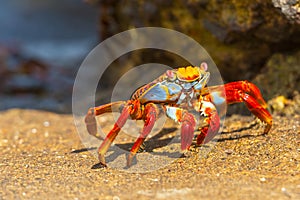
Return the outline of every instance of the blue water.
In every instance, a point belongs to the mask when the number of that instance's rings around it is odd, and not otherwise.
[[[86,4],[81,0],[63,0],[59,1],[47,0],[40,1],[32,0],[9,0],[0,0],[0,43],[11,44],[17,45],[25,50],[26,53],[32,55],[33,57],[37,56],[51,61],[76,59],[79,55],[84,55],[97,43],[97,8]]]
[[[0,90],[0,110],[11,108],[28,108],[43,109],[64,112],[70,112],[73,82],[76,73],[82,61],[92,48],[96,46],[98,42],[98,32],[97,28],[98,20],[98,12],[97,8],[87,4],[82,0],[59,0],[61,1],[45,0],[40,1],[34,0],[0,0],[0,45],[12,47],[16,48],[23,56],[44,62],[49,68],[47,74],[48,77],[39,84],[33,75],[19,75],[17,69],[19,65],[10,67],[17,71],[6,80],[2,80],[1,84],[8,87],[18,87],[24,83],[24,87],[39,87],[43,90],[42,94],[36,94],[31,92],[19,94],[20,93],[6,93]],[[12,88],[3,88],[8,91]],[[0,65],[1,68],[8,66]]]

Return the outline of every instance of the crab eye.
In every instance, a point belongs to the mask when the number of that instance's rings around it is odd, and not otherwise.
[[[170,81],[174,81],[176,78],[176,76],[174,72],[172,71],[174,70],[167,70],[166,73],[167,76]]]
[[[202,62],[200,66],[200,70],[201,69],[205,71],[207,71],[208,67],[207,63],[206,62]]]

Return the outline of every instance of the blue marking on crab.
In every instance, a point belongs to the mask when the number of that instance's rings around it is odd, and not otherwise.
[[[218,105],[220,105],[226,103],[225,101],[226,101],[224,97],[219,94],[221,93],[217,92],[211,92],[211,96],[213,97],[213,102]]]
[[[164,81],[165,82],[158,83],[153,86],[149,89],[139,98],[141,102],[147,102],[149,101],[158,102],[170,100],[168,101],[175,101],[179,96],[182,90],[181,86],[175,83],[172,83]]]

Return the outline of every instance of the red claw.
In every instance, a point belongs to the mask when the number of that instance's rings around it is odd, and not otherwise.
[[[185,112],[183,116],[181,128],[181,150],[188,150],[192,143],[193,138],[194,136],[194,132],[196,124],[196,121],[193,115],[189,113]]]
[[[225,83],[226,97],[227,103],[229,104],[241,102],[244,102],[249,110],[257,117],[262,121],[266,123],[267,125],[264,131],[264,134],[268,133],[272,125],[272,117],[270,113],[269,113],[267,109],[267,105],[262,96],[258,87],[254,85],[254,84],[247,81],[237,81],[239,82],[234,82],[226,84]]]
[[[88,133],[94,136],[96,136],[97,132],[97,124],[96,119],[94,113],[94,109],[92,108],[91,107],[88,111],[86,116],[85,117],[85,122]]]

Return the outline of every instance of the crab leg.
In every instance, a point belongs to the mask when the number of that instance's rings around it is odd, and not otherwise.
[[[186,111],[183,115],[181,122],[182,122],[181,127],[181,150],[188,150],[192,143],[193,137],[194,137],[194,133],[196,125],[196,121],[195,117],[191,114],[187,112]]]
[[[258,87],[254,84],[248,81],[236,81],[238,82],[234,82],[228,83],[224,85],[225,87],[227,101],[230,105],[230,103],[235,103],[235,99],[237,98],[230,98],[232,97],[231,94],[227,94],[231,91],[238,90],[248,94],[255,98],[258,103],[264,108],[267,108],[267,105],[263,98],[261,93]]]
[[[140,104],[137,100],[131,100],[126,102],[122,102],[122,101],[104,105],[99,107],[91,108],[88,112],[85,121],[87,124],[87,128],[90,134],[95,135],[96,135],[97,131],[96,121],[95,117],[96,115],[100,115],[104,113],[114,111],[113,108],[121,108],[123,107],[122,111],[119,117],[113,127],[111,131],[109,132],[104,140],[98,149],[98,155],[100,163],[104,166],[106,166],[105,158],[104,156],[121,129],[122,128],[129,117],[130,116],[135,119],[140,119],[141,117],[142,112],[142,108]]]
[[[188,150],[192,142],[196,125],[196,120],[194,116],[183,109],[178,107],[166,106],[166,112],[167,116],[174,120],[176,122],[182,123],[181,124],[181,150]]]
[[[208,101],[214,102],[218,101],[226,96],[226,102],[229,104],[244,102],[249,110],[257,117],[263,122],[268,123],[264,131],[265,134],[268,133],[272,125],[272,118],[271,114],[267,111],[267,105],[263,98],[259,89],[254,84],[247,81],[238,81],[236,82],[228,83],[223,86],[213,86],[209,87],[205,90],[202,91],[202,95],[205,95],[204,99]],[[226,95],[223,94],[223,88],[224,88]]]
[[[133,107],[128,105],[126,105],[123,110],[117,121],[114,125],[111,131],[109,132],[104,140],[98,149],[98,154],[99,162],[104,166],[106,166],[105,158],[105,154],[108,150],[112,143],[115,139],[121,129],[122,128],[129,117],[133,110]]]
[[[205,96],[204,99],[213,102],[217,104],[221,104],[225,102],[225,95],[226,97],[226,102],[229,104],[240,102],[241,101],[237,101],[235,97],[231,96],[232,95],[232,91],[237,90],[239,90],[252,96],[255,97],[256,101],[264,108],[267,108],[267,105],[263,98],[261,93],[258,87],[254,84],[248,81],[238,81],[234,82],[228,83],[224,85],[211,86],[206,88],[201,91],[201,95]],[[224,93],[225,91],[226,95]]]
[[[218,132],[220,127],[220,119],[217,111],[216,108],[213,103],[207,101],[204,101],[200,102],[199,112],[203,115],[205,116],[204,122],[208,125],[200,128],[200,133],[197,137],[197,145],[203,144],[207,143],[213,139]]]
[[[235,90],[230,90],[226,91],[226,95],[228,103],[245,102],[246,105],[249,110],[257,117],[262,121],[268,124],[267,125],[265,128],[264,133],[264,134],[268,133],[272,125],[272,117],[271,115],[266,108],[257,101],[257,99],[250,95],[245,93],[244,92],[240,90],[234,89]]]
[[[124,101],[117,101],[119,102],[115,102],[111,103],[96,107],[90,108],[87,113],[85,117],[85,123],[89,134],[92,135],[97,138],[102,139],[103,139],[102,137],[98,136],[97,135],[97,124],[96,119],[95,117],[105,113],[110,113],[114,111],[120,111],[120,108],[124,106],[127,103]]]
[[[247,107],[254,115],[267,124],[266,128],[265,126],[264,134],[268,133],[272,125],[272,117],[270,113],[269,113],[267,109],[267,105],[262,96],[259,89],[253,84],[247,81],[237,81],[239,82],[234,82],[226,84],[225,85],[226,96],[226,100],[228,104],[243,102],[245,103]]]
[[[133,159],[136,154],[145,140],[148,135],[151,131],[157,119],[158,113],[158,108],[152,103],[145,105],[145,111],[144,109],[145,114],[144,121],[144,126],[141,133],[139,137],[135,142],[130,151],[130,153],[127,158],[127,167],[131,166],[132,162]]]

